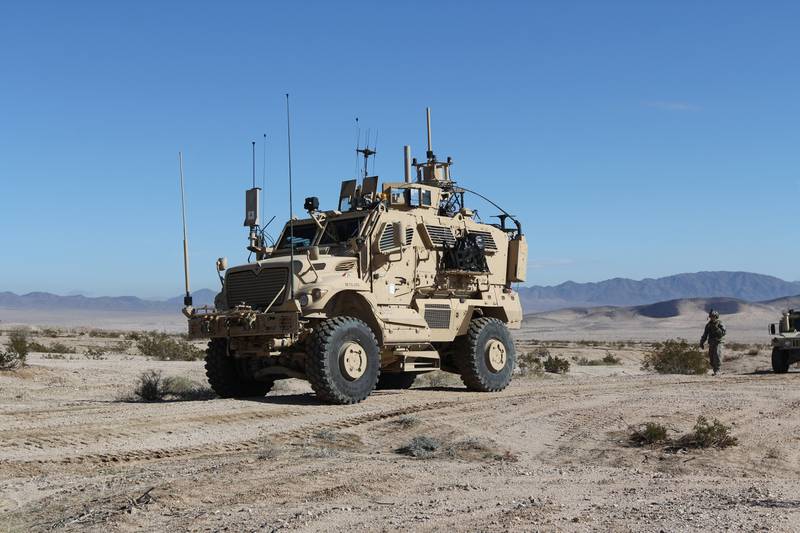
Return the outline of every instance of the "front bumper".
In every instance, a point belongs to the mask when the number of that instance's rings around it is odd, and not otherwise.
[[[264,336],[275,337],[291,337],[296,335],[301,331],[300,314],[293,311],[271,312],[261,312],[253,310],[232,310],[234,311],[199,313],[191,315],[188,322],[188,335],[190,339],[230,337]]]

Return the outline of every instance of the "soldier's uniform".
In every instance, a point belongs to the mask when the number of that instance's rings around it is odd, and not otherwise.
[[[726,331],[719,319],[719,312],[711,310],[709,314],[709,320],[705,327],[704,332],[701,338],[700,344],[701,350],[708,340],[708,349],[709,361],[713,370],[713,374],[717,375],[720,369],[721,361],[722,344]]]

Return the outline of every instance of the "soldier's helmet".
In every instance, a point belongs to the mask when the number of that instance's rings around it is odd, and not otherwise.
[[[712,309],[712,310],[709,311],[709,317],[713,319],[719,319],[720,314],[719,313],[718,311]]]

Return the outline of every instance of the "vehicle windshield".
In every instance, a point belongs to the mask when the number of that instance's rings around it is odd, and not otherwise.
[[[333,245],[345,242],[357,236],[359,232],[364,217],[357,217],[355,218],[335,219],[328,222],[325,227],[319,245]]]
[[[800,314],[792,314],[794,315],[790,315],[790,330],[799,331],[800,331]]]
[[[293,243],[294,248],[299,248],[311,246],[317,232],[317,226],[313,223],[303,223],[301,224],[295,223],[291,232],[288,223],[285,229],[276,249],[289,249]],[[293,241],[291,236],[293,233]]]

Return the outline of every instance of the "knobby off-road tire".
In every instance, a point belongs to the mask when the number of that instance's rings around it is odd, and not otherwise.
[[[273,386],[274,380],[264,381],[256,381],[246,375],[240,363],[234,357],[227,355],[227,339],[212,339],[209,343],[206,353],[205,362],[206,373],[209,384],[216,394],[223,398],[257,397],[266,395]]]
[[[497,319],[483,317],[472,320],[467,334],[458,340],[456,356],[462,380],[469,390],[484,392],[493,392],[502,390],[507,387],[511,380],[513,371],[516,361],[516,356],[512,337],[504,323]]]
[[[788,360],[786,354],[781,350],[777,348],[773,348],[771,362],[772,360],[772,368],[775,373],[784,373],[788,372],[789,366]]]
[[[380,374],[380,351],[375,335],[366,323],[353,317],[342,316],[323,321],[313,333],[310,342],[310,349],[306,359],[306,375],[318,398],[326,402],[337,404],[351,404],[360,402],[369,396],[375,387]]]
[[[379,378],[376,387],[377,390],[391,390],[389,389],[401,390],[410,389],[418,374],[410,372],[405,372],[403,373],[382,373]]]

